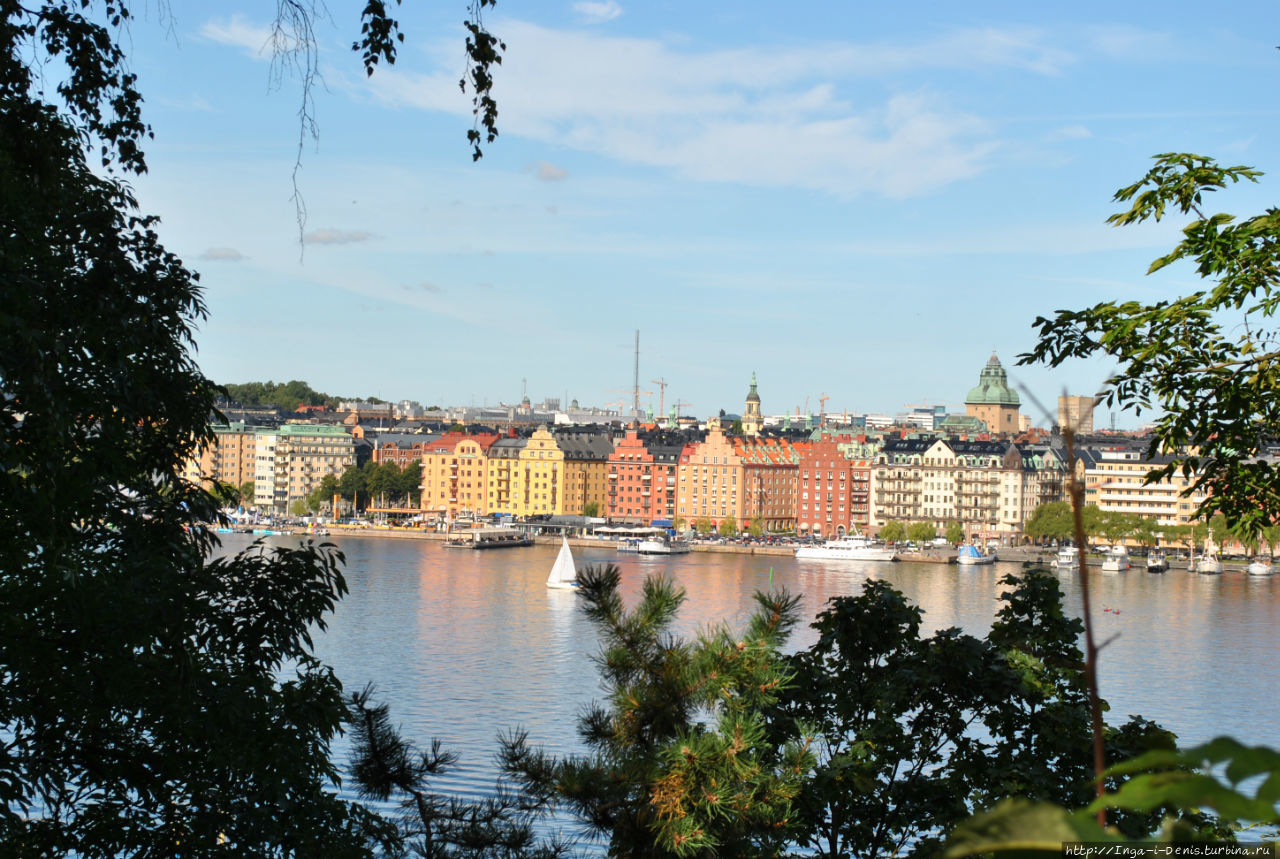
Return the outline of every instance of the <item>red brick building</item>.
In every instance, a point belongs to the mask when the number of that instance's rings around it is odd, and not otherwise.
[[[848,459],[841,446],[854,440],[850,437],[822,433],[801,455],[798,468],[799,492],[796,525],[798,533],[833,537],[862,530],[869,523],[871,462]]]
[[[608,463],[608,501],[605,514],[611,521],[647,525],[657,522],[673,522],[676,517],[676,469],[683,446],[665,444],[658,440],[650,444],[640,438],[636,430],[629,430],[624,438],[616,442]]]

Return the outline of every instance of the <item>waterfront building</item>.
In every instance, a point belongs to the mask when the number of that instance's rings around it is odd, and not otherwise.
[[[966,414],[983,421],[991,433],[1017,434],[1019,428],[1020,396],[1008,386],[1006,372],[994,352],[980,374],[979,384],[970,390],[965,400]]]
[[[798,466],[798,496],[795,528],[798,533],[830,537],[860,532],[870,524],[871,461],[849,455],[861,451],[862,445],[851,437],[818,430],[807,448],[801,450]]]
[[[512,488],[517,484],[516,475],[519,469],[520,455],[527,442],[527,437],[509,435],[499,439],[490,446],[488,453],[488,503],[487,508],[490,513],[515,514],[516,510]]]
[[[211,442],[198,448],[183,466],[182,473],[186,480],[210,489],[221,482],[239,488],[256,477],[256,453],[258,430],[254,427],[247,427],[242,420],[227,424],[212,426],[213,438]]]
[[[749,391],[745,398],[744,409],[741,419],[742,433],[747,436],[758,436],[763,425],[763,421],[760,398],[757,391],[757,384],[756,375],[753,370]]]
[[[682,453],[677,476],[677,515],[691,526],[704,518],[717,528],[725,519],[733,519],[736,525],[742,525],[739,493],[742,467],[732,439],[728,438],[720,427],[718,420],[708,421],[709,428],[705,440],[687,445]]]
[[[481,516],[491,512],[488,505],[489,480],[487,451],[499,438],[494,434],[467,435],[459,432],[450,432],[425,443],[422,449],[422,479],[420,501],[420,510],[426,516],[451,521],[462,515]]]
[[[613,449],[612,439],[607,433],[597,430],[575,429],[559,429],[554,432],[554,438],[564,457],[563,497],[562,508],[558,513],[569,515],[583,515],[588,505],[593,505],[598,515],[604,515],[608,505],[609,482],[608,478],[609,462]]]
[[[632,429],[616,443],[608,463],[608,503],[604,511],[610,520],[631,524],[650,525],[655,522],[675,522],[677,516],[676,497],[676,472],[684,444],[665,444],[660,440],[651,443],[640,437],[638,431]]]
[[[1151,470],[1165,466],[1173,459],[1169,456],[1148,457],[1144,449],[1118,445],[1110,448],[1093,447],[1077,450],[1077,476],[1084,482],[1086,503],[1095,505],[1102,511],[1138,514],[1154,519],[1161,525],[1183,525],[1198,521],[1194,512],[1207,497],[1202,489],[1188,495],[1183,495],[1194,482],[1194,477],[1189,478],[1179,473],[1155,483],[1148,484],[1145,477]]]
[[[961,522],[969,539],[997,539],[1006,544],[1020,542],[1025,521],[1040,503],[1061,498],[1064,464],[1061,455],[1049,448],[1023,450],[1010,442],[914,438],[888,441],[877,459],[874,514],[876,528],[890,520],[931,522],[941,531],[950,522]]]
[[[544,427],[539,427],[531,435],[519,453],[517,466],[514,470],[511,491],[512,512],[519,517],[538,515],[562,515],[567,512],[580,513],[580,510],[570,511],[565,510],[565,455],[556,442],[554,435]]]
[[[744,528],[758,519],[766,532],[790,532],[796,529],[798,492],[797,485],[798,466],[802,455],[799,446],[784,439],[772,438],[734,438],[734,454],[739,461],[742,517],[738,524]],[[809,447],[809,442],[801,442],[804,449]]]
[[[1064,395],[1058,397],[1058,425],[1062,430],[1071,429],[1078,435],[1091,434],[1094,426],[1093,417],[1095,402],[1092,396],[1080,396]]]
[[[260,430],[255,443],[255,503],[260,511],[273,511],[279,514],[287,513],[295,502],[302,501],[316,488],[325,474],[340,478],[344,471],[355,464],[354,439],[342,426],[299,424],[286,424],[277,428]]]

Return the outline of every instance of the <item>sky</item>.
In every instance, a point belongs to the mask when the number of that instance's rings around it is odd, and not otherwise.
[[[466,2],[411,2],[396,8],[406,37],[395,64],[367,77],[352,47],[363,3],[331,0],[315,27],[320,85],[311,92],[317,136],[300,138],[301,83],[294,67],[273,64],[268,34],[275,3],[173,1],[166,12],[142,13],[125,41],[155,135],[147,150],[150,172],[134,181],[141,208],[162,218],[161,239],[200,274],[209,315],[197,335],[199,364],[218,383],[300,379],[329,394],[462,406],[566,396],[588,406],[631,401],[635,332],[639,329],[641,406],[680,403],[684,415],[739,412],[753,371],[765,414],[812,410],[892,413],[908,405],[960,405],[995,351],[1037,423],[1050,424],[1058,395],[1097,392],[1111,369],[1104,360],[1050,368],[1013,366],[1035,342],[1035,317],[1108,300],[1159,301],[1198,287],[1189,267],[1145,276],[1149,262],[1175,244],[1182,221],[1113,229],[1114,191],[1141,178],[1158,152],[1189,151],[1277,172],[1280,7],[1273,3],[955,3],[499,2],[485,22],[508,46],[494,84],[500,136],[474,164],[467,141],[471,99],[460,92]],[[1272,204],[1274,178],[1217,194],[1214,209],[1249,216]],[[300,228],[293,188],[295,177],[306,211]],[[1146,418],[1119,414],[1117,426],[1136,426]]]

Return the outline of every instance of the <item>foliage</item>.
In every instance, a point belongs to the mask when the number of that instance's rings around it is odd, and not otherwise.
[[[254,504],[255,492],[255,481],[246,481],[239,487],[238,491],[240,499],[240,503],[246,506],[251,506]]]
[[[918,544],[923,544],[933,539],[937,536],[937,527],[933,522],[920,521],[911,523],[907,528],[907,539]]]
[[[535,801],[564,805],[588,827],[609,839],[611,856],[776,855],[791,833],[791,804],[812,762],[805,737],[778,745],[766,740],[764,714],[791,680],[779,651],[796,620],[797,599],[782,593],[756,595],[757,609],[739,634],[722,627],[707,630],[690,642],[670,632],[685,593],[666,579],[647,579],[638,606],[626,611],[618,592],[619,570],[612,566],[585,569],[580,578],[585,611],[602,637],[601,653],[596,659],[608,696],[607,704],[593,704],[580,719],[579,730],[591,753],[560,759],[529,747],[524,733],[508,737],[502,754],[506,769]]]
[[[686,517],[678,515],[673,519],[673,527],[678,530],[683,529],[687,523]]]
[[[955,545],[964,541],[965,537],[965,533],[963,523],[956,521],[951,521],[946,524],[945,533],[945,538],[949,544]]]
[[[341,498],[351,501],[356,511],[376,498],[385,499],[389,504],[413,507],[417,506],[421,488],[421,462],[414,462],[402,468],[392,462],[377,463],[369,461],[362,466],[349,466],[334,484],[328,484],[322,477],[322,483],[313,493],[315,504],[314,509],[319,509],[319,504],[331,500],[335,487]],[[318,494],[321,488],[325,488],[325,494]]]
[[[1280,482],[1275,463],[1258,455],[1266,440],[1280,435],[1280,404],[1273,392],[1280,383],[1280,352],[1272,319],[1280,304],[1280,209],[1240,220],[1229,214],[1206,214],[1203,196],[1242,181],[1257,182],[1260,172],[1243,166],[1223,167],[1200,155],[1170,153],[1157,156],[1145,178],[1116,192],[1115,200],[1130,207],[1108,218],[1111,224],[1124,225],[1161,220],[1169,213],[1192,216],[1174,250],[1152,262],[1149,273],[1186,260],[1207,283],[1204,288],[1182,297],[1145,304],[1137,301],[1101,303],[1080,311],[1059,310],[1052,318],[1038,318],[1039,342],[1019,363],[1044,362],[1054,367],[1072,358],[1108,355],[1119,365],[1101,393],[1108,406],[1156,412],[1148,454],[1169,453],[1171,461],[1148,474],[1148,482],[1182,473],[1208,495],[1199,510],[1203,518],[1220,511],[1238,532],[1256,532],[1280,519]]]
[[[748,534],[754,537],[762,537],[765,533],[765,524],[762,516],[756,515],[750,520],[746,530]]]
[[[723,537],[730,537],[738,534],[738,526],[735,518],[731,516],[727,516],[721,520],[717,528],[717,533]]]
[[[889,521],[882,526],[879,532],[879,537],[888,542],[900,542],[905,540],[907,535],[907,528],[903,523],[896,521]]]
[[[796,675],[772,715],[775,741],[788,737],[798,719],[818,731],[818,765],[797,802],[801,846],[825,857],[896,855],[913,843],[919,848],[967,815],[973,777],[983,763],[968,728],[990,703],[980,678],[990,674],[991,651],[983,642],[950,629],[922,639],[919,634],[922,612],[884,581],[867,581],[858,597],[835,597],[813,625],[819,637],[812,647],[791,657],[790,668]]]
[[[206,313],[194,275],[158,243],[154,218],[140,215],[129,187],[112,174],[145,167],[139,144],[149,133],[139,114],[140,98],[113,37],[129,18],[128,9],[110,1],[98,9],[80,3],[4,4],[0,24],[0,249],[6,289],[0,320],[0,600],[0,854],[104,857],[183,854],[364,856],[369,812],[336,797],[328,749],[343,714],[339,682],[312,654],[312,636],[345,589],[338,554],[328,547],[263,550],[213,560],[214,538],[196,523],[217,518],[212,496],[180,478],[180,465],[213,439],[207,425],[217,389],[196,367],[191,352],[193,329]],[[43,103],[46,69],[30,65],[49,53],[66,64],[55,104]],[[87,164],[87,140],[108,167],[99,175]],[[84,17],[100,10],[105,25]]]
[[[1039,505],[1032,513],[1025,524],[1024,533],[1035,540],[1051,540],[1060,541],[1070,539],[1074,531],[1074,527],[1070,504],[1065,501],[1055,501]]]
[[[591,500],[584,503],[582,513],[583,516],[590,517],[598,517],[601,513],[601,506],[599,501]]]
[[[564,855],[567,849],[563,844],[541,842],[533,831],[543,809],[527,807],[520,797],[499,783],[490,797],[475,802],[439,795],[430,791],[429,778],[447,773],[459,760],[455,753],[442,751],[440,740],[433,740],[429,751],[423,751],[404,739],[391,723],[388,704],[372,704],[373,688],[350,694],[347,717],[353,737],[351,775],[362,796],[384,802],[393,798],[401,800],[401,820],[398,832],[384,834],[381,846],[391,855],[401,855],[407,850],[424,859],[445,859],[449,857],[482,856],[497,859],[542,859]]]
[[[339,399],[313,390],[306,382],[295,380],[285,383],[278,384],[272,381],[225,385],[226,395],[231,403],[248,407],[275,407],[284,412],[296,412],[301,405],[337,407]]]

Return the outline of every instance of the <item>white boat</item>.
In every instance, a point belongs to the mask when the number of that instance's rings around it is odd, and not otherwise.
[[[1146,571],[1149,573],[1164,573],[1170,569],[1170,564],[1167,556],[1163,552],[1153,551],[1148,556],[1146,562]]]
[[[658,537],[653,537],[639,542],[635,550],[640,554],[660,555],[683,554],[692,551],[689,543],[683,540],[665,535]]]
[[[1268,558],[1257,557],[1250,563],[1246,569],[1247,575],[1260,577],[1272,575],[1272,561]]]
[[[857,536],[848,536],[842,538],[826,541],[822,546],[802,546],[797,549],[795,555],[796,559],[818,560],[896,561],[896,550],[873,543],[865,537]]]
[[[548,588],[561,589],[574,589],[579,587],[575,565],[571,550],[566,537],[562,537],[562,545],[547,579],[546,584]]]
[[[1079,559],[1079,553],[1077,547],[1071,546],[1063,546],[1059,551],[1051,565],[1056,569],[1074,569],[1078,567]]]
[[[982,565],[993,564],[997,559],[994,552],[985,552],[975,545],[966,543],[959,547],[957,558],[957,563],[961,565]]]
[[[1126,547],[1120,545],[1110,547],[1100,569],[1104,572],[1117,572],[1129,570],[1131,566]]]
[[[1222,573],[1222,565],[1216,554],[1206,552],[1194,561],[1194,572],[1207,575],[1216,575]]]
[[[628,553],[636,553],[641,542],[639,539],[631,538],[629,539],[625,539],[619,542],[617,548],[617,552]]]

